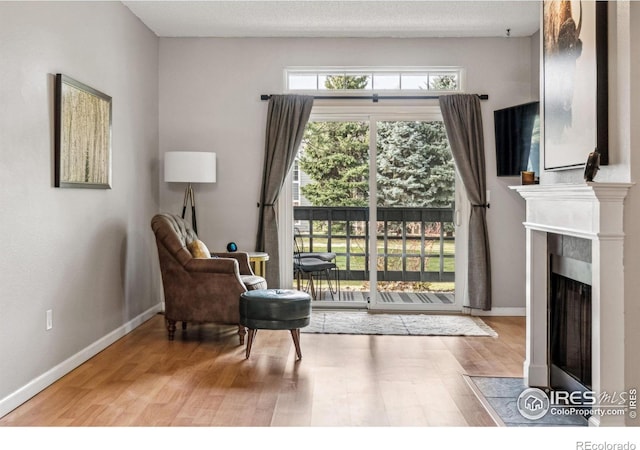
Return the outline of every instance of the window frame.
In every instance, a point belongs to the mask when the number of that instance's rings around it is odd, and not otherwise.
[[[351,96],[370,96],[374,94],[398,96],[435,95],[450,93],[465,93],[466,81],[466,72],[463,66],[402,66],[380,67],[341,66],[319,67],[294,66],[283,69],[283,80],[286,93],[309,95],[336,96],[343,96],[347,94]],[[434,89],[427,87],[423,89],[402,89],[402,76],[417,75],[424,75],[428,84],[431,76],[452,74],[457,76],[457,88],[448,90]],[[371,75],[371,86],[364,89],[324,89],[319,86],[320,77],[328,75],[351,75],[356,76]],[[316,89],[304,88],[296,89],[291,87],[291,75],[301,75],[316,76]],[[397,75],[399,89],[375,89],[375,75]]]

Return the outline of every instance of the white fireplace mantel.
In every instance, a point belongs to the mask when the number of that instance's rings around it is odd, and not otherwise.
[[[614,236],[623,236],[623,202],[632,183],[596,183],[592,182],[581,184],[527,185],[510,187],[519,193],[527,202],[525,227],[542,231],[588,238]]]
[[[596,393],[624,392],[624,282],[623,259],[624,232],[623,228],[624,200],[632,184],[628,183],[594,183],[512,186],[526,201],[526,218],[524,224],[526,231],[526,355],[524,366],[524,377],[528,386],[549,387],[549,371],[547,313],[548,309],[548,264],[547,233],[575,236],[591,240],[592,244],[592,388]],[[608,416],[600,418],[593,417],[589,420],[592,425],[624,425],[624,416]]]

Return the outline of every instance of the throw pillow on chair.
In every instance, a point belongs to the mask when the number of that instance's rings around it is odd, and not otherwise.
[[[200,240],[194,240],[187,244],[187,248],[193,257],[199,259],[208,259],[212,256],[206,245]]]

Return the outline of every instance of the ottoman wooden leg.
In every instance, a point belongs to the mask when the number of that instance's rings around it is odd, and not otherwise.
[[[296,351],[297,358],[300,359],[302,358],[301,350],[300,345],[300,329],[294,329],[290,330],[293,340]]]
[[[255,329],[249,329],[248,331],[248,335],[246,351],[246,359],[248,359],[250,355],[251,349],[257,330]]]

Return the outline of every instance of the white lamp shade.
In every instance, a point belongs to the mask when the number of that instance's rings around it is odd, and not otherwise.
[[[208,183],[212,183],[216,182],[216,154],[211,152],[190,152],[174,151],[165,153],[165,172],[164,177],[166,182]]]

